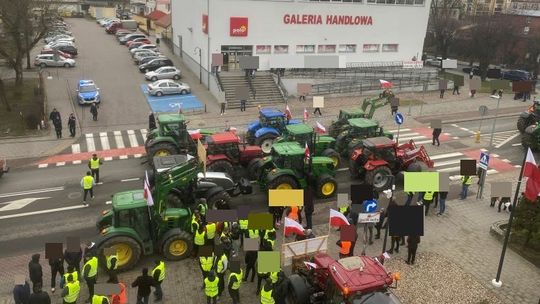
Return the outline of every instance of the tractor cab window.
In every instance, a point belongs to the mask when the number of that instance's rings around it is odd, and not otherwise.
[[[133,222],[131,211],[132,210],[120,210],[117,214],[117,219],[118,221],[117,225],[114,226],[118,227],[131,227]]]
[[[239,147],[237,143],[230,143],[226,145],[226,149],[225,152],[228,157],[232,159],[238,159],[240,158],[240,154]]]
[[[341,111],[340,110],[339,118],[337,119],[342,120],[347,119],[347,116],[345,112]]]
[[[122,210],[118,211],[117,216],[117,223],[114,227],[127,227],[135,229],[137,233],[141,236],[143,240],[149,239],[149,227],[148,210],[145,206],[141,208]]]
[[[389,161],[395,161],[395,156],[392,148],[385,148],[383,149],[378,150],[378,156],[383,159]]]

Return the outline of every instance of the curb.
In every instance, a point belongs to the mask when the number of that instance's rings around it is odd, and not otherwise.
[[[485,117],[479,116],[471,118],[467,118],[451,120],[444,120],[443,119],[442,124],[449,124],[462,122],[473,121],[481,119],[494,119],[495,117],[495,115],[490,115],[486,116],[483,116]],[[506,117],[520,116],[521,112],[519,113],[510,113],[498,115],[497,118]]]

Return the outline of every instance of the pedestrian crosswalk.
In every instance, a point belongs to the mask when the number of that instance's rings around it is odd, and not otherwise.
[[[426,136],[419,133],[414,130],[405,128],[399,130],[399,138],[397,138],[398,136],[398,131],[397,129],[393,130],[388,130],[394,135],[394,139],[398,139],[400,144],[410,141],[412,139],[417,145],[430,144],[432,143],[432,138]],[[450,134],[444,133],[442,134],[446,135]],[[443,139],[440,140],[443,141]]]
[[[516,130],[512,130],[508,131],[504,131],[498,132],[493,133],[493,145],[496,149],[501,147],[515,138],[519,136],[520,132]],[[486,133],[488,134],[482,134],[483,139],[490,139],[491,135],[491,133]]]
[[[137,129],[135,130],[121,130],[105,132],[84,134],[83,139],[71,146],[70,151],[65,151],[63,152],[75,154],[87,152],[97,152],[118,149],[133,148],[143,146],[148,133],[147,129]]]

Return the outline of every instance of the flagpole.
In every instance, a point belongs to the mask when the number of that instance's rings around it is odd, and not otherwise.
[[[509,240],[512,225],[514,214],[516,208],[518,196],[520,189],[523,177],[524,169],[528,153],[529,148],[525,153],[525,154],[520,171],[519,179],[517,185],[512,206],[508,223],[503,244],[503,246],[497,271],[496,278],[492,280],[492,285],[496,287],[501,287],[502,285],[500,278],[504,261],[506,251]]]

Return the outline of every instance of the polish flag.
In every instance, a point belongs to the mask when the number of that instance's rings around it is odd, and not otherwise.
[[[190,135],[193,140],[197,140],[202,138],[202,134],[200,133],[200,129],[196,129],[198,130],[188,130],[188,134]]]
[[[153,206],[154,204],[154,203],[150,189],[148,176],[147,171],[145,171],[144,190],[144,197],[147,201],[147,205],[149,206]]]
[[[303,117],[305,123],[308,119],[309,117],[309,115],[306,108],[304,110]]]
[[[331,209],[330,210],[330,225],[334,227],[337,227],[345,225],[350,225],[346,217],[341,213],[335,210]]]
[[[304,261],[304,263],[308,269],[316,269],[317,267],[317,265],[315,263]]]
[[[381,88],[389,88],[393,87],[393,84],[390,82],[385,80],[379,79]]]
[[[292,114],[288,105],[287,103],[285,111],[286,118],[290,120],[291,118],[292,120]]]
[[[326,133],[326,129],[322,124],[317,121],[316,124],[316,130],[318,133],[322,133],[320,134]]]
[[[304,156],[305,160],[309,160],[310,156],[310,152],[309,148],[307,144],[307,143],[306,141],[305,148],[305,154]]]
[[[524,166],[524,174],[523,176],[528,178],[527,181],[525,191],[525,196],[529,201],[536,202],[537,198],[540,193],[540,171],[537,165],[531,150],[529,147],[527,154],[526,160]]]
[[[287,217],[285,217],[284,228],[285,236],[288,236],[293,233],[297,235],[304,235],[304,228],[297,222]]]

